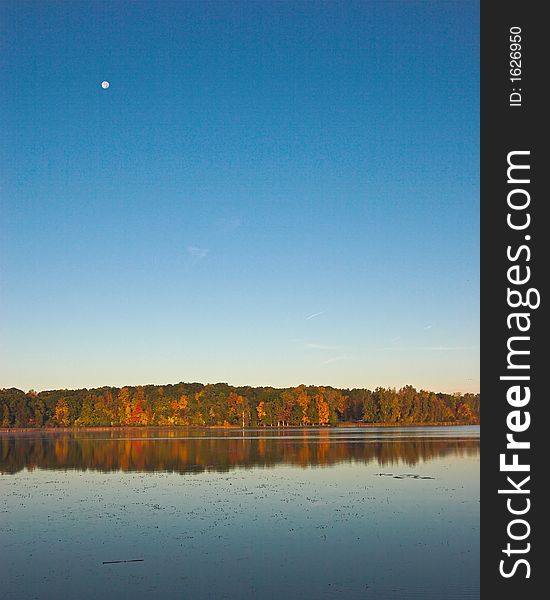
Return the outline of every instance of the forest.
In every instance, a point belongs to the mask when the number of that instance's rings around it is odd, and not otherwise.
[[[14,388],[0,390],[0,424],[1,428],[168,426],[236,426],[247,427],[328,426],[346,423],[391,424],[462,423],[468,424],[479,423],[480,413],[480,394],[447,394],[415,389],[409,385],[399,389],[378,387],[373,391],[366,389],[341,389],[300,385],[293,388],[251,387],[237,387],[226,384],[179,383],[168,385],[155,385],[69,390],[64,389],[38,392],[31,390],[27,392]]]

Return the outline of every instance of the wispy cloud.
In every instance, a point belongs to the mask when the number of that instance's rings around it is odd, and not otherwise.
[[[400,341],[402,339],[401,336],[397,336],[393,338],[389,341],[393,343]]]
[[[205,258],[208,254],[208,249],[192,246],[187,247],[187,249],[188,254],[196,261],[199,261]]]
[[[474,350],[477,348],[473,346],[422,346],[424,347],[412,348],[415,349],[427,351],[451,351],[470,350]]]
[[[307,316],[305,320],[309,320],[317,317],[322,315],[326,313],[326,310],[315,313],[311,314],[312,315]]]
[[[369,350],[378,351],[398,351],[402,352],[421,351],[435,352],[446,351],[470,351],[477,350],[478,346],[417,346],[395,345],[393,346],[388,346],[376,348],[369,348]]]
[[[431,324],[429,324],[425,326],[422,328],[425,330],[429,330],[434,326]]]
[[[344,356],[339,356],[337,357],[333,357],[326,360],[321,364],[330,364],[336,362],[337,362],[348,359]]]
[[[306,348],[318,350],[334,350],[339,349],[339,346],[324,345],[315,343],[306,343]]]

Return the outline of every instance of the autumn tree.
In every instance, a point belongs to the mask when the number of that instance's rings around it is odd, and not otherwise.
[[[91,394],[88,394],[84,399],[82,403],[80,413],[74,423],[75,427],[85,427],[94,425],[93,418],[93,399]]]
[[[122,387],[117,396],[117,405],[118,410],[117,415],[117,420],[120,425],[128,425],[131,423],[132,409],[130,393],[129,389],[126,387]]]
[[[228,412],[231,422],[236,423],[241,423],[244,428],[245,422],[247,416],[248,410],[248,403],[244,397],[232,391],[227,398]]]
[[[334,390],[331,390],[331,397],[329,398],[329,402],[333,407],[335,412],[338,416],[339,420],[343,420],[346,411],[348,406],[348,402],[349,398],[338,391]]]
[[[264,418],[267,414],[264,408],[265,404],[265,402],[264,401],[260,401],[256,408],[257,413],[258,417],[258,422],[263,425],[263,422]]]
[[[10,427],[11,423],[11,416],[9,406],[5,403],[2,407],[2,418],[1,425],[4,429]]]
[[[319,387],[319,393],[316,394],[314,398],[316,407],[318,415],[318,424],[322,426],[328,424],[330,415],[328,403],[326,401],[324,395],[324,389]]]
[[[144,409],[145,407],[145,394],[144,390],[142,386],[138,386],[131,404],[131,415],[130,420],[132,424],[137,425],[147,425],[147,415]]]
[[[304,426],[310,425],[311,421],[308,412],[310,401],[310,399],[305,386],[301,386],[296,389],[296,402],[301,410],[301,425]]]
[[[462,404],[461,404],[458,410],[458,420],[463,421],[469,422],[473,420],[473,414],[471,409],[469,405],[464,403]]]
[[[62,427],[68,427],[70,424],[70,416],[69,407],[66,398],[61,398],[56,402],[55,415],[55,419],[58,425]]]
[[[186,411],[189,404],[189,398],[183,393],[178,400],[173,400],[171,404],[172,412],[172,424],[179,425],[188,425],[188,418],[186,414]]]

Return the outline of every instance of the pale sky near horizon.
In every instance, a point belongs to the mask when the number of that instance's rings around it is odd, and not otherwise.
[[[346,388],[411,385],[436,391],[479,392],[479,2],[456,2],[66,2],[6,0],[0,6],[2,88],[0,92],[0,386],[35,390],[192,381],[283,387],[305,383]]]

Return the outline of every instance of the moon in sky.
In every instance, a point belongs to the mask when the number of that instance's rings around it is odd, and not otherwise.
[[[101,83],[101,87],[104,89],[105,89],[109,88],[109,84],[110,85],[108,81],[104,81]]]

